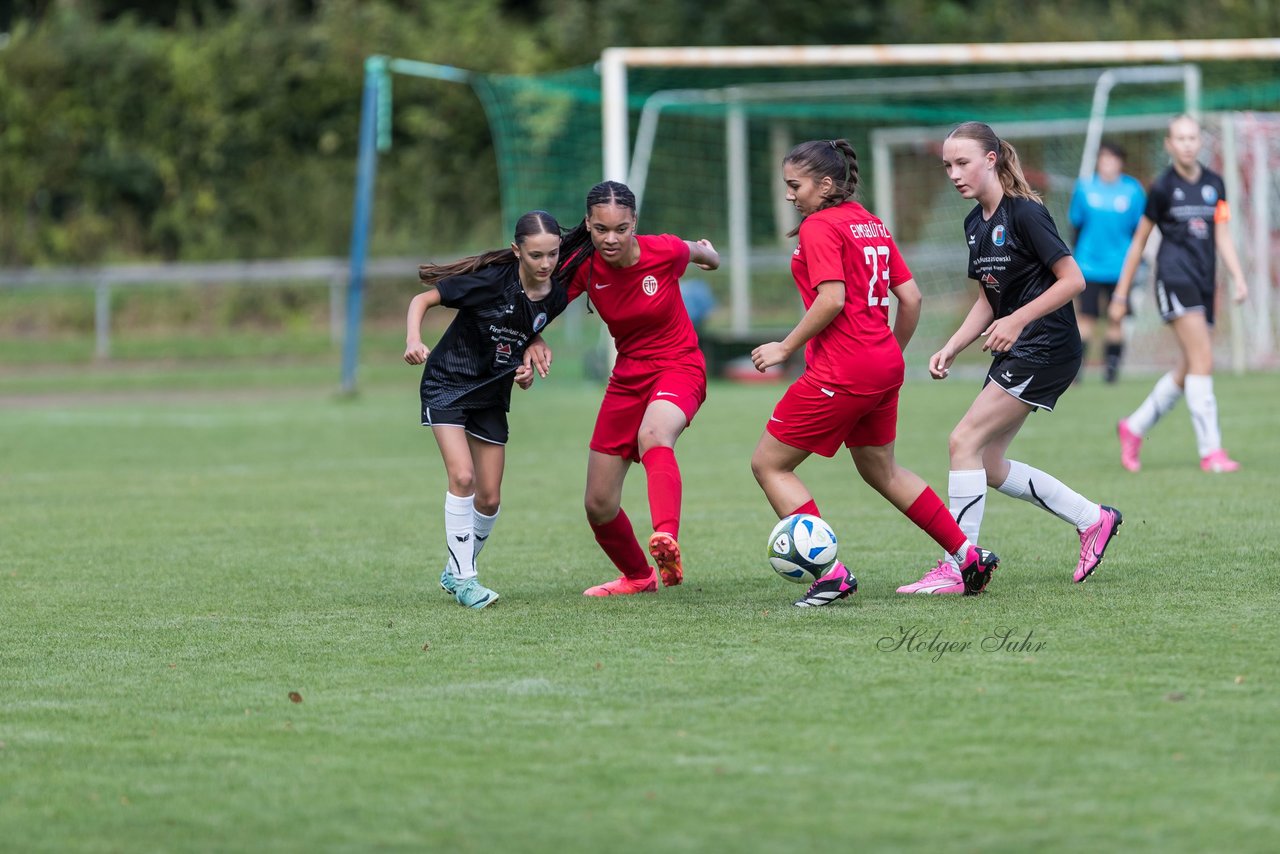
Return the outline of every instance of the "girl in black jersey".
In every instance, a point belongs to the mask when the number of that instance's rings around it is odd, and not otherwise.
[[[425,365],[420,388],[423,425],[431,427],[445,465],[449,484],[445,499],[445,528],[448,559],[439,584],[463,606],[480,609],[497,600],[498,594],[479,583],[474,562],[497,520],[508,430],[507,415],[513,382],[527,389],[533,380],[534,368],[544,377],[551,358],[546,346],[531,340],[568,306],[566,287],[551,276],[559,259],[561,232],[558,222],[545,211],[533,211],[519,218],[511,248],[472,256],[447,265],[425,265],[418,268],[421,281],[434,287],[415,296],[408,310],[405,362]],[[441,305],[459,310],[433,351],[421,341],[421,324],[428,309]]]
[[[1222,447],[1212,376],[1212,334],[1215,293],[1215,253],[1220,253],[1233,280],[1233,298],[1239,303],[1247,297],[1247,287],[1228,225],[1230,217],[1222,178],[1198,162],[1201,144],[1199,123],[1184,114],[1170,122],[1164,144],[1174,163],[1151,186],[1145,211],[1134,234],[1109,311],[1112,322],[1117,324],[1128,312],[1128,294],[1149,235],[1158,225],[1163,238],[1157,255],[1155,293],[1162,318],[1171,329],[1180,349],[1177,367],[1162,376],[1140,407],[1117,425],[1123,467],[1134,472],[1140,469],[1139,453],[1143,437],[1185,392],[1195,432],[1202,469],[1207,472],[1232,472],[1240,467]]]
[[[1082,582],[1095,570],[1123,518],[1116,509],[1091,502],[1055,478],[1024,463],[1006,459],[1005,452],[1030,413],[1038,408],[1051,411],[1060,395],[1071,385],[1082,360],[1082,346],[1071,300],[1084,289],[1084,279],[1046,208],[1024,178],[1015,149],[985,124],[970,121],[955,128],[943,143],[943,162],[950,180],[963,197],[978,202],[963,223],[969,248],[969,277],[979,281],[979,296],[960,327],[928,363],[934,379],[945,379],[956,356],[981,335],[994,358],[983,389],[950,435],[949,498],[952,513],[969,540],[978,544],[987,486],[1047,510],[1077,527],[1082,545],[1073,581]],[[957,592],[944,584],[949,577],[958,585],[961,577],[947,557],[921,581],[898,592]]]

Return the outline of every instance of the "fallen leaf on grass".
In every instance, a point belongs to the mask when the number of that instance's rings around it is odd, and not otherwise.
[[[300,703],[304,701],[300,693],[295,691],[293,692],[289,692],[288,696],[292,703]]]

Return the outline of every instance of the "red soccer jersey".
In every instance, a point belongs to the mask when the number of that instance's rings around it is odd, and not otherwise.
[[[884,223],[856,202],[847,202],[811,214],[801,224],[798,243],[792,258],[792,273],[806,310],[814,303],[820,282],[838,281],[845,282],[845,303],[840,315],[806,344],[806,376],[821,385],[852,394],[872,394],[901,385],[904,374],[904,359],[888,324],[888,290],[912,277]]]
[[[675,362],[702,361],[697,336],[682,299],[678,280],[689,264],[690,252],[685,240],[673,235],[637,235],[641,255],[637,263],[625,268],[611,267],[595,254],[578,269],[569,288],[570,301],[585,292],[615,339],[620,367],[633,360]]]

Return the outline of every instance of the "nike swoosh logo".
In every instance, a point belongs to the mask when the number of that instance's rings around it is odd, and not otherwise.
[[[655,393],[655,397],[670,396],[679,396],[675,393],[673,393],[660,391]]]
[[[609,287],[613,283],[609,283],[603,284],[598,283],[594,285],[595,290],[601,289]]]
[[[780,419],[771,416],[769,420],[772,421],[779,423],[786,423]]]
[[[820,388],[821,392],[829,397],[834,397],[834,392],[830,390],[824,388]]]

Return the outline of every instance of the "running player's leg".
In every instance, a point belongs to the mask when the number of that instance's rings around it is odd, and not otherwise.
[[[595,586],[583,592],[586,596],[601,596],[656,591],[656,576],[637,540],[631,522],[621,507],[622,488],[630,463],[628,459],[593,450],[589,452],[586,490],[584,503],[588,519],[598,544],[621,573],[621,577],[609,583]]]
[[[766,430],[762,435],[753,453],[751,461],[752,472],[778,518],[802,512],[820,515],[811,493],[795,472],[797,466],[810,456],[810,452],[784,443],[773,436]]]
[[[475,469],[469,442],[462,423],[453,424],[443,423],[449,416],[437,417],[431,427],[446,469],[448,487],[444,503],[445,539],[447,558],[446,568],[441,577],[441,587],[451,594],[455,594],[460,581],[474,577],[474,527]]]
[[[1186,364],[1184,387],[1203,470],[1211,472],[1228,472],[1238,469],[1238,463],[1230,459],[1222,447],[1221,435],[1212,375],[1213,361],[1211,329],[1205,313],[1192,311],[1176,318],[1170,325],[1179,344]]]
[[[1187,352],[1179,340],[1179,360],[1176,368],[1160,377],[1153,389],[1135,411],[1117,423],[1117,433],[1121,447],[1121,460],[1123,468],[1135,472],[1140,470],[1140,452],[1143,439],[1162,417],[1171,411],[1184,394],[1185,380],[1190,368]],[[1162,319],[1178,337],[1174,325],[1176,321],[1191,314],[1204,314],[1198,289],[1187,286],[1170,285],[1157,278],[1156,285],[1157,304]]]
[[[635,437],[637,454],[645,469],[653,532],[648,540],[649,551],[666,586],[679,585],[683,579],[682,557],[678,542],[682,500],[682,480],[674,449],[679,436],[692,422],[706,395],[706,377],[701,368],[664,370],[653,378],[647,390],[645,408]]]
[[[1025,414],[1003,432],[993,437],[983,451],[983,461],[989,484],[1003,494],[1026,501],[1071,523],[1076,527],[1081,543],[1080,557],[1072,579],[1078,583],[1088,577],[1101,561],[1106,548],[1122,521],[1122,514],[1116,509],[1090,501],[1053,476],[1024,463],[1007,459],[1007,450],[1025,419]]]
[[[501,487],[505,465],[505,446],[487,441],[474,435],[468,437],[475,468],[475,496],[473,520],[474,555],[476,562],[486,544],[500,513],[501,501]]]

